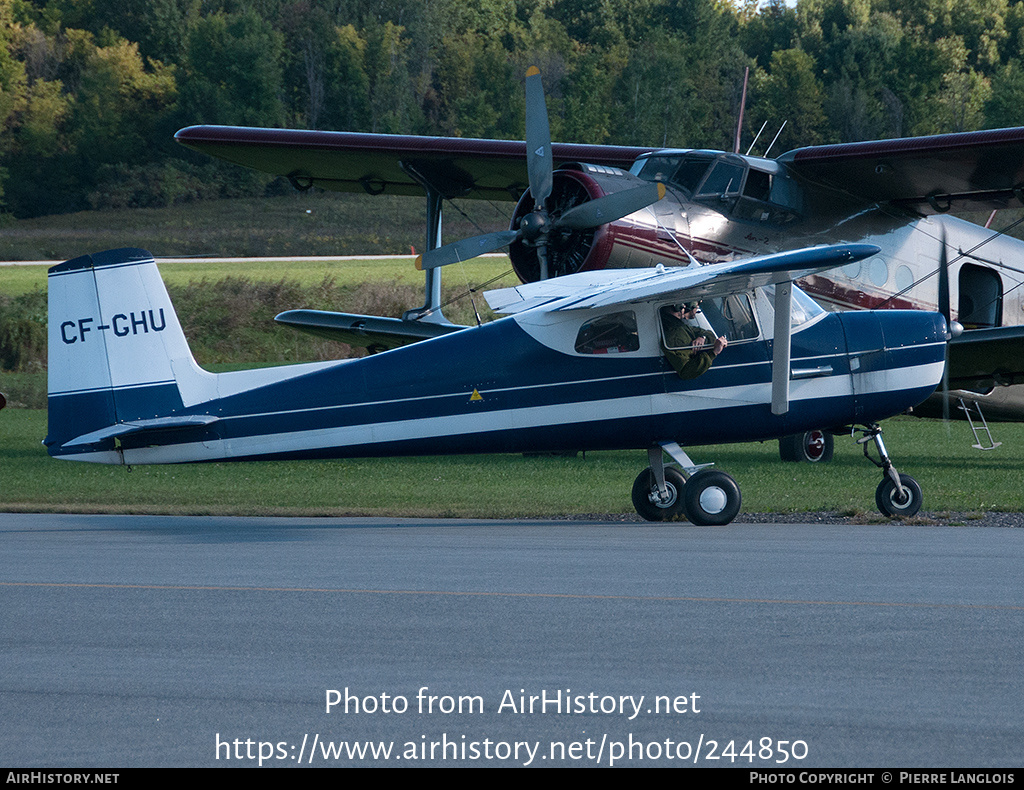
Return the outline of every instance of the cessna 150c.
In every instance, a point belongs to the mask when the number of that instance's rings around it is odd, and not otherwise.
[[[654,150],[631,147],[551,144],[540,74],[532,68],[527,77],[527,142],[208,126],[185,127],[175,137],[185,146],[239,164],[289,178],[296,187],[402,195],[427,195],[426,303],[400,320],[382,321],[339,313],[288,311],[279,321],[353,343],[389,347],[442,333],[439,266],[509,245],[511,263],[523,283],[585,271],[723,261],[822,244],[866,243],[880,248],[866,259],[801,279],[801,286],[832,309],[893,308],[935,310],[969,329],[950,345],[948,388],[966,400],[984,404],[989,417],[1024,420],[1024,387],[1000,386],[1024,383],[1024,243],[946,214],[949,209],[995,209],[1024,202],[1024,128],[803,148],[772,159],[711,150]],[[517,201],[509,229],[441,246],[441,203],[456,198]],[[664,198],[655,202],[649,187],[664,185]]]
[[[648,450],[650,466],[637,477],[631,493],[637,511],[651,521],[684,516],[695,524],[727,524],[740,510],[741,491],[730,475],[694,464],[681,446],[769,439],[816,426],[862,425],[863,442],[875,441],[884,475],[876,491],[876,504],[887,515],[912,515],[921,507],[921,489],[909,475],[897,473],[888,457],[877,422],[926,399],[942,378],[948,326],[939,313],[914,311],[827,313],[792,285],[792,280],[877,256],[877,246],[851,244],[798,250],[713,265],[578,273],[487,293],[491,308],[507,317],[363,358],[215,374],[196,365],[154,261],[144,250],[128,249],[83,256],[55,266],[49,272],[49,428],[45,444],[53,457],[113,464],[634,448]],[[723,354],[700,376],[682,380],[665,358],[662,307],[699,299],[734,337]],[[679,465],[665,465],[664,452]]]

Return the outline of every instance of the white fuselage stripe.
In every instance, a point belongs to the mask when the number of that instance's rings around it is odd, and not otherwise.
[[[276,434],[267,434],[124,451],[125,463],[162,463],[308,451],[325,448],[375,444],[483,433],[516,429],[568,425],[697,411],[704,411],[770,403],[771,384],[767,382],[691,392],[660,394],[525,407],[485,412],[409,419]],[[916,389],[934,385],[941,376],[943,362],[859,374],[855,378],[857,395]],[[851,395],[851,376],[833,376],[792,383],[791,402]]]

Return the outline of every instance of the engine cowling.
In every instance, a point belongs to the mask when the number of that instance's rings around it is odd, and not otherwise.
[[[548,272],[551,278],[586,270],[603,269],[607,266],[611,245],[607,224],[596,228],[555,230],[547,235]],[[552,191],[547,202],[548,213],[553,221],[571,208],[607,194],[606,188],[592,175],[583,171],[584,165],[570,165],[553,173]],[[509,246],[509,253],[514,270],[522,282],[534,282],[540,278],[540,265],[536,246],[520,239]],[[517,231],[523,222],[535,209],[533,197],[528,189],[515,208],[510,228]],[[631,178],[621,171],[615,171],[620,177]]]

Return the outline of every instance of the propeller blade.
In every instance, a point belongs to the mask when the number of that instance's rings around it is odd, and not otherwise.
[[[416,259],[416,268],[420,270],[432,269],[473,258],[483,254],[495,251],[515,241],[519,234],[518,231],[499,231],[465,239],[425,252]]]
[[[553,180],[553,165],[551,151],[550,129],[540,72],[536,66],[530,66],[526,73],[526,134],[528,173],[530,189],[536,206],[542,207],[551,193]]]
[[[614,221],[651,205],[664,197],[666,189],[663,183],[658,182],[643,185],[603,196],[574,207],[561,216],[555,223],[555,227],[565,227],[577,229],[594,227]]]
[[[938,304],[939,312],[943,315],[946,320],[948,328],[951,320],[949,278],[946,235],[945,229],[943,226],[940,241],[941,245],[939,258],[938,281]]]
[[[947,246],[945,229],[943,225],[940,240],[940,246],[938,277],[938,304],[939,312],[944,316],[947,327],[947,331],[951,331],[951,314]],[[949,419],[949,347],[947,342],[945,353],[944,368],[942,379],[942,413],[943,421],[948,423]]]

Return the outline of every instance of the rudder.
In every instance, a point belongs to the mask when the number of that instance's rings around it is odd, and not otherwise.
[[[152,255],[143,249],[127,248],[78,257],[50,268],[48,275],[48,435],[45,442],[51,455],[94,455],[89,460],[119,462],[110,440],[103,451],[98,442],[66,444],[125,422],[166,417],[191,404],[210,398],[215,392],[214,376],[201,370],[195,362]]]

